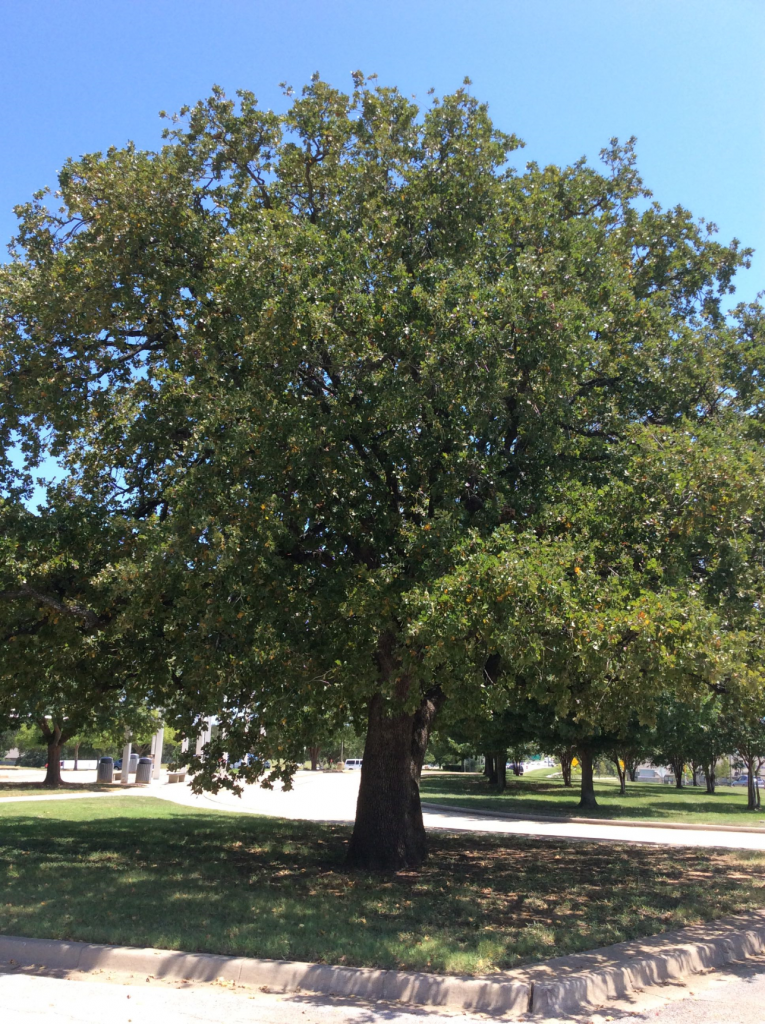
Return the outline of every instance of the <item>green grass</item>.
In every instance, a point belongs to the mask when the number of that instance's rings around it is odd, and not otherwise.
[[[349,830],[345,827],[183,808],[150,797],[0,805],[0,933],[366,966],[478,974],[679,927],[765,904],[765,855],[725,851],[540,841],[504,836],[431,835],[431,856],[424,869],[385,876],[344,872],[343,857]]]
[[[594,786],[599,807],[593,811],[579,811],[579,779],[575,777],[571,788],[564,787],[561,778],[549,778],[555,770],[545,769],[519,778],[508,774],[506,791],[499,795],[479,773],[427,773],[422,777],[421,794],[424,801],[488,811],[495,810],[512,813],[639,819],[707,824],[735,824],[750,827],[765,827],[765,805],[760,813],[747,810],[747,793],[745,787],[719,787],[714,795],[708,795],[703,789],[689,787],[682,790],[656,783],[628,783],[626,796],[620,796],[617,781],[597,781]]]
[[[53,790],[42,786],[36,782],[24,782],[20,783],[4,782],[0,784],[0,798],[46,795],[53,798],[57,795],[71,794],[77,792],[103,792],[105,788],[104,784],[72,783],[63,783],[59,789]]]

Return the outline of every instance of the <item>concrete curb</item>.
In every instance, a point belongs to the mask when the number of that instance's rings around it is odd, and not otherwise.
[[[356,997],[371,1001],[399,1001],[424,1005],[445,1006],[492,1013],[517,1015],[528,1010],[532,986],[525,980],[509,976],[491,976],[482,978],[442,976],[421,973],[338,967],[328,965],[186,953],[147,948],[115,947],[76,942],[24,938],[0,935],[0,961],[19,967],[34,966],[57,970],[86,972],[95,970],[150,975],[158,978],[208,982],[222,980],[280,992],[305,992],[314,994]]]
[[[765,826],[746,826],[668,822],[664,823],[653,820],[642,821],[633,819],[601,818],[589,818],[559,815],[540,815],[484,810],[464,807],[448,804],[441,804],[422,801],[421,806],[423,810],[431,813],[449,811],[459,814],[473,815],[477,817],[552,823],[586,824],[643,828],[685,830],[689,831],[749,833],[765,835]]]
[[[515,1016],[526,1013],[548,1016],[588,1011],[640,989],[658,985],[757,954],[765,948],[765,909],[669,933],[551,960],[511,972],[480,977],[441,976],[429,974],[190,953],[0,935],[0,961],[15,967],[40,967],[68,972],[109,971],[200,982],[222,980],[279,992],[302,992],[320,995],[353,996],[370,1001],[395,1001]]]
[[[749,913],[641,940],[622,943],[587,953],[554,959],[530,968],[525,972],[532,988],[530,1006],[532,1013],[551,1016],[591,1010],[640,990],[682,978],[760,953],[765,947],[765,910]]]

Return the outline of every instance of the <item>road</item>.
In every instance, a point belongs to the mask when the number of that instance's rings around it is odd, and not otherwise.
[[[61,976],[0,971],[0,1018],[4,1024],[95,1024],[143,1024],[161,1019],[162,1024],[377,1024],[452,1024],[485,1024],[493,1018],[454,1011],[379,1003],[372,1005],[357,1000],[276,994],[216,984],[190,985],[123,976]],[[610,1020],[622,1024],[762,1024],[765,1020],[765,958],[756,958],[725,970],[689,979],[688,984],[663,987],[592,1013],[564,1018],[570,1024],[604,1024]],[[553,1024],[553,1019],[528,1016],[519,1019],[534,1024]]]

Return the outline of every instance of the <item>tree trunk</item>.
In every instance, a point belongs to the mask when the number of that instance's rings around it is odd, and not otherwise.
[[[78,741],[74,745],[74,770],[77,771],[78,769],[78,756],[80,744]]]
[[[756,777],[754,767],[754,758],[747,758],[746,763],[748,775],[747,784],[748,806],[748,810],[757,810],[758,804],[758,788],[756,784]]]
[[[675,787],[678,789],[682,789],[683,776],[684,762],[673,761],[672,764],[673,771],[675,778]]]
[[[390,871],[420,867],[426,856],[426,840],[419,794],[419,780],[430,733],[437,713],[444,699],[438,691],[425,696],[414,714],[401,713],[391,716],[386,715],[383,698],[379,693],[374,695],[369,705],[368,728],[365,745],[355,823],[347,854],[348,867],[370,870]]]
[[[43,785],[52,788],[58,788],[62,785],[60,762],[62,750],[65,740],[61,727],[54,722],[50,722],[44,717],[37,722],[48,748],[48,758],[46,774]]]
[[[320,746],[310,746],[309,749],[309,753],[311,765],[311,770],[315,772],[318,768],[318,762],[320,750]]]
[[[60,763],[62,746],[58,738],[55,734],[53,739],[49,740],[47,747],[48,751],[48,760],[46,774],[43,784],[45,787],[58,788],[61,786],[61,774]]]
[[[490,785],[495,785],[497,781],[497,775],[494,754],[487,754],[485,757],[485,773]]]
[[[572,769],[572,756],[569,754],[563,754],[561,757],[561,769],[564,786],[569,787],[572,785],[571,773]]]
[[[706,788],[707,794],[713,795],[715,792],[715,785],[716,781],[715,772],[715,765],[713,763],[705,768]]]
[[[581,794],[580,801],[578,806],[583,809],[594,809],[598,806],[595,796],[593,778],[593,763],[591,751],[583,750],[579,752],[579,758],[581,766]]]
[[[626,795],[626,767],[623,768],[617,755],[614,760],[618,775],[620,788],[620,795]]]
[[[506,751],[498,751],[494,757],[495,763],[496,781],[497,787],[499,792],[503,792],[506,788],[506,760],[507,756]]]

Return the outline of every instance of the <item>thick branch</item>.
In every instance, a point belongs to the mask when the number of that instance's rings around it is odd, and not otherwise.
[[[66,604],[52,595],[43,593],[26,583],[16,590],[0,591],[0,599],[12,600],[25,599],[31,599],[62,614],[83,620],[87,626],[92,627],[96,626],[98,622],[98,616],[94,611],[76,602]]]

